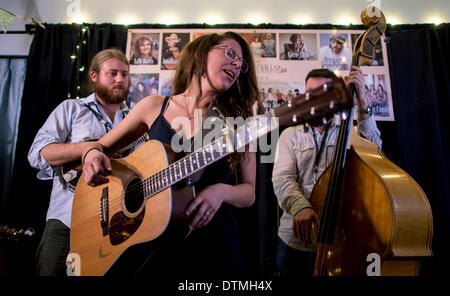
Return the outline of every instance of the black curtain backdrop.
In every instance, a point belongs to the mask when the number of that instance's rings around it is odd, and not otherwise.
[[[449,59],[449,37],[450,23],[438,26],[418,25],[389,26],[386,32],[389,42],[387,46],[394,108],[395,122],[377,122],[382,133],[383,151],[388,158],[412,176],[425,192],[431,204],[434,220],[433,249],[434,257],[424,261],[422,275],[434,275],[443,272],[450,261],[448,253],[449,245],[446,238],[450,237],[450,195],[447,189],[449,185],[449,120],[448,116],[450,92],[449,79],[450,68]],[[128,28],[173,28],[298,29],[366,29],[361,26],[308,25],[302,26],[269,24],[257,26],[235,24],[214,26],[193,24],[169,26],[144,24],[131,26],[104,24],[64,25],[46,24],[46,30],[37,28],[28,59],[28,68],[24,89],[11,196],[5,196],[7,207],[0,210],[0,223],[34,227],[37,231],[35,243],[29,247],[31,254],[20,270],[29,269],[29,273],[34,273],[34,251],[44,226],[52,182],[36,180],[36,171],[29,166],[27,154],[35,135],[53,109],[70,94],[72,98],[85,96],[90,93],[87,72],[90,61],[97,52],[106,48],[115,47],[125,51]],[[269,276],[274,274],[277,231],[278,208],[271,181],[272,164],[262,164],[258,162],[256,200],[252,207],[236,211],[242,234],[243,254],[251,274]],[[85,65],[85,72],[78,72],[79,65]],[[69,57],[75,54],[81,58],[73,60]]]
[[[426,275],[431,274],[448,274],[450,242],[450,195],[449,191],[450,179],[449,133],[450,123],[449,113],[450,101],[450,45],[450,27],[447,23],[436,27],[432,25],[412,26],[401,26],[393,28],[387,32],[390,38],[389,55],[389,60],[393,99],[396,122],[397,138],[399,156],[396,160],[396,164],[407,172],[422,188],[428,197],[433,213],[434,230],[432,247],[434,254],[433,258],[424,262],[422,273]]]

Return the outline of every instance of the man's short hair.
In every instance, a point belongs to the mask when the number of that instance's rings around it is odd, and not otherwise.
[[[99,52],[92,59],[90,67],[89,72],[99,72],[102,65],[106,61],[114,58],[121,61],[127,65],[129,67],[129,63],[125,55],[121,50],[114,48],[109,48],[111,49],[106,49]]]
[[[111,49],[106,49],[102,50],[95,55],[92,60],[90,65],[89,72],[90,73],[92,72],[99,73],[103,64],[107,61],[111,59],[116,59],[124,63],[129,67],[129,63],[125,55],[120,49],[114,48],[109,48]],[[94,90],[94,83],[90,77],[89,82],[89,84],[92,90]]]
[[[346,37],[340,34],[334,34],[330,36],[330,42],[334,40],[340,43],[341,44],[345,43],[346,39],[344,38]]]
[[[320,78],[328,78],[333,79],[337,78],[336,74],[328,69],[322,68],[318,69],[314,69],[309,72],[306,77],[305,82],[305,84],[308,80],[308,79],[313,77]]]

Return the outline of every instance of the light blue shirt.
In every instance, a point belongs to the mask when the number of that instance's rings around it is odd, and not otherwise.
[[[41,156],[40,151],[47,145],[53,143],[76,143],[88,140],[101,138],[108,131],[119,123],[124,117],[128,110],[125,103],[116,114],[113,123],[98,103],[94,93],[85,98],[65,100],[55,108],[37,134],[35,138],[28,154],[28,159],[32,167],[39,169],[37,177],[42,180],[48,180],[53,179],[53,184],[46,219],[58,219],[70,228],[73,197],[74,193],[69,190],[68,186],[63,183],[55,172],[60,167],[53,167]],[[88,104],[92,109],[88,109]]]

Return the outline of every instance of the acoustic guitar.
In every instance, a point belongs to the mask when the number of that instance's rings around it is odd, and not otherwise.
[[[148,141],[128,156],[122,159],[111,160],[112,174],[108,176],[109,182],[93,188],[85,183],[84,178],[80,178],[75,190],[72,213],[71,240],[71,258],[73,275],[104,275],[126,250],[133,245],[151,242],[166,236],[183,237],[189,233],[188,224],[191,218],[185,215],[184,211],[195,196],[195,188],[192,179],[207,166],[236,151],[243,151],[246,145],[254,145],[258,138],[282,126],[298,125],[349,107],[353,104],[342,78],[327,81],[323,87],[311,90],[305,94],[288,101],[278,108],[246,122],[236,129],[229,127],[223,129],[223,133],[213,141],[187,155],[181,152],[175,153],[170,146],[155,140]]]
[[[82,173],[82,168],[81,161],[76,161],[72,162],[62,165],[55,169],[58,175],[62,178],[62,182],[67,185],[70,191],[74,192],[79,179]],[[140,145],[148,141],[149,137],[148,133],[145,133],[133,142],[125,147],[119,152],[120,156],[124,157],[128,155],[134,151]],[[96,141],[99,139],[90,139],[86,141]]]

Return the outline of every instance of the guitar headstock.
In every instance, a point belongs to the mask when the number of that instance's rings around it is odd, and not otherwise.
[[[352,106],[353,102],[349,95],[347,88],[342,78],[337,78],[332,80],[330,79],[322,86],[308,91],[303,95],[297,97],[285,103],[281,106],[273,111],[273,116],[279,117],[279,126],[289,126],[296,125],[308,122],[318,118],[324,117],[330,114],[333,114],[339,111]]]

